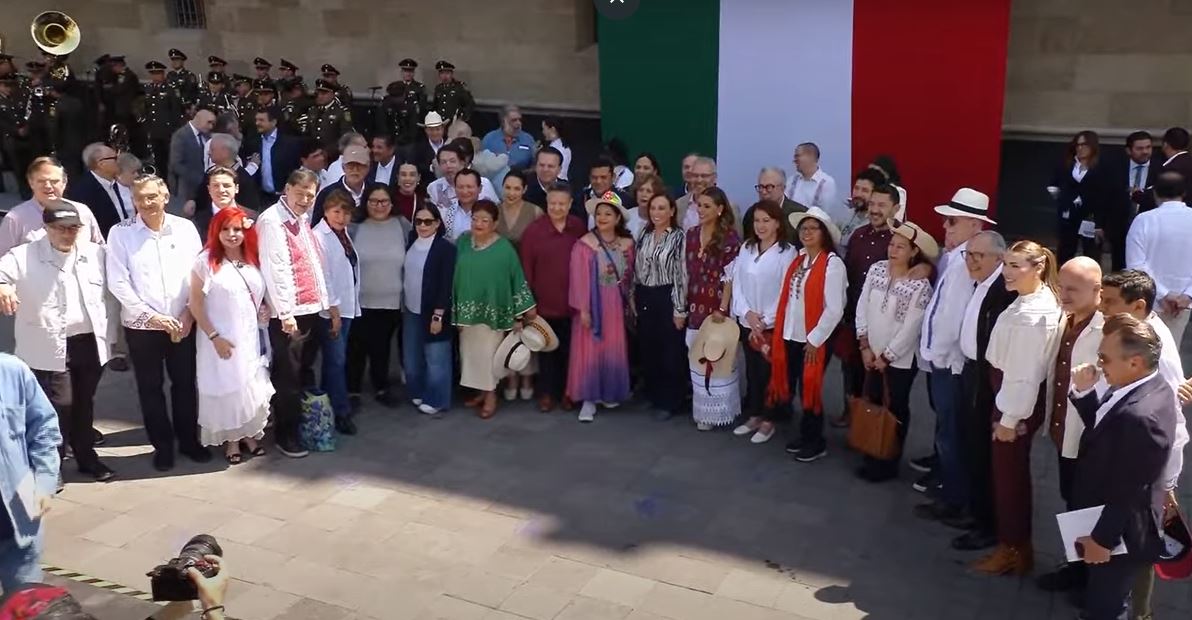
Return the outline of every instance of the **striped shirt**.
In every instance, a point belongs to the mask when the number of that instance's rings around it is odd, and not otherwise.
[[[685,235],[683,229],[669,228],[660,239],[652,232],[643,231],[639,236],[637,244],[637,256],[635,266],[635,284],[650,287],[672,285],[671,296],[675,316],[686,316],[687,300],[687,277],[685,261]]]

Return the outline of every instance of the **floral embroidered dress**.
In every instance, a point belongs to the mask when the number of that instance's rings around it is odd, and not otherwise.
[[[488,246],[478,250],[473,247],[470,233],[466,233],[458,240],[458,255],[454,277],[453,311],[454,323],[459,326],[485,325],[494,330],[505,331],[512,329],[515,317],[534,307],[535,301],[526,281],[518,255],[512,244],[506,238],[499,238]]]
[[[858,339],[866,336],[875,355],[883,355],[894,368],[910,369],[914,363],[919,347],[921,329],[925,312],[934,289],[927,279],[892,279],[889,272],[889,260],[884,260],[876,262],[868,269],[856,309],[856,330]]]
[[[625,314],[630,281],[633,275],[634,249],[631,243],[623,249],[613,246],[591,247],[582,239],[573,246],[570,261],[569,302],[574,313],[568,370],[567,393],[574,402],[589,401],[618,402],[627,400],[630,394],[630,385]],[[585,329],[578,315],[587,311],[591,316],[591,326]]]
[[[704,319],[717,309],[721,302],[722,281],[726,266],[734,261],[741,247],[741,241],[737,231],[729,229],[720,246],[715,248],[709,247],[701,256],[700,249],[700,227],[696,226],[686,232],[685,256],[688,281],[687,301],[688,305],[688,330],[698,330]]]

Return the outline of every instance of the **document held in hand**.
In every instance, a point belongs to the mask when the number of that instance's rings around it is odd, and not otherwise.
[[[1099,519],[1104,507],[1103,505],[1079,510],[1056,514],[1057,520],[1064,546],[1066,557],[1069,562],[1075,562],[1083,560],[1075,547],[1077,539],[1091,534]],[[1120,542],[1112,549],[1111,554],[1116,555],[1126,554],[1127,550],[1124,543]]]

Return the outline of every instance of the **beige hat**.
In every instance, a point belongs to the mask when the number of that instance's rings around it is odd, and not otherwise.
[[[348,147],[343,151],[342,156],[344,163],[355,163],[367,166],[371,165],[369,152],[366,148],[354,145]]]
[[[516,331],[510,331],[502,341],[494,353],[493,363],[494,375],[498,379],[506,377],[513,373],[519,373],[527,367],[531,358],[531,351]]]
[[[961,188],[954,195],[949,204],[936,206],[935,211],[939,214],[946,217],[958,217],[978,219],[993,225],[998,223],[988,217],[989,198],[986,194],[970,188]]]
[[[533,352],[550,352],[556,350],[559,345],[559,340],[553,328],[542,317],[537,316],[534,320],[526,323],[521,332],[522,342]]]
[[[828,214],[818,207],[812,207],[805,212],[799,212],[791,213],[788,218],[792,227],[797,231],[800,224],[805,218],[810,217],[818,220],[824,224],[832,240],[834,246],[840,245],[841,234],[839,229]]]
[[[935,263],[939,256],[939,247],[937,241],[928,233],[919,226],[911,222],[901,222],[896,219],[892,219],[888,223],[893,233],[905,237],[918,247],[928,261]]]
[[[710,377],[723,378],[731,376],[735,365],[739,343],[740,329],[735,321],[727,319],[718,323],[709,317],[704,320],[693,341],[689,351],[689,362],[693,370],[705,378],[705,387]]]
[[[432,111],[426,114],[425,121],[421,124],[424,127],[438,127],[445,124],[441,115],[438,112]]]

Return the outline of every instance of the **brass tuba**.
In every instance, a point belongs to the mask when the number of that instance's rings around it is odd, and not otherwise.
[[[81,40],[81,31],[76,21],[68,15],[59,11],[45,11],[35,17],[30,27],[32,36],[35,43],[42,51],[58,56],[70,54],[77,48]]]

